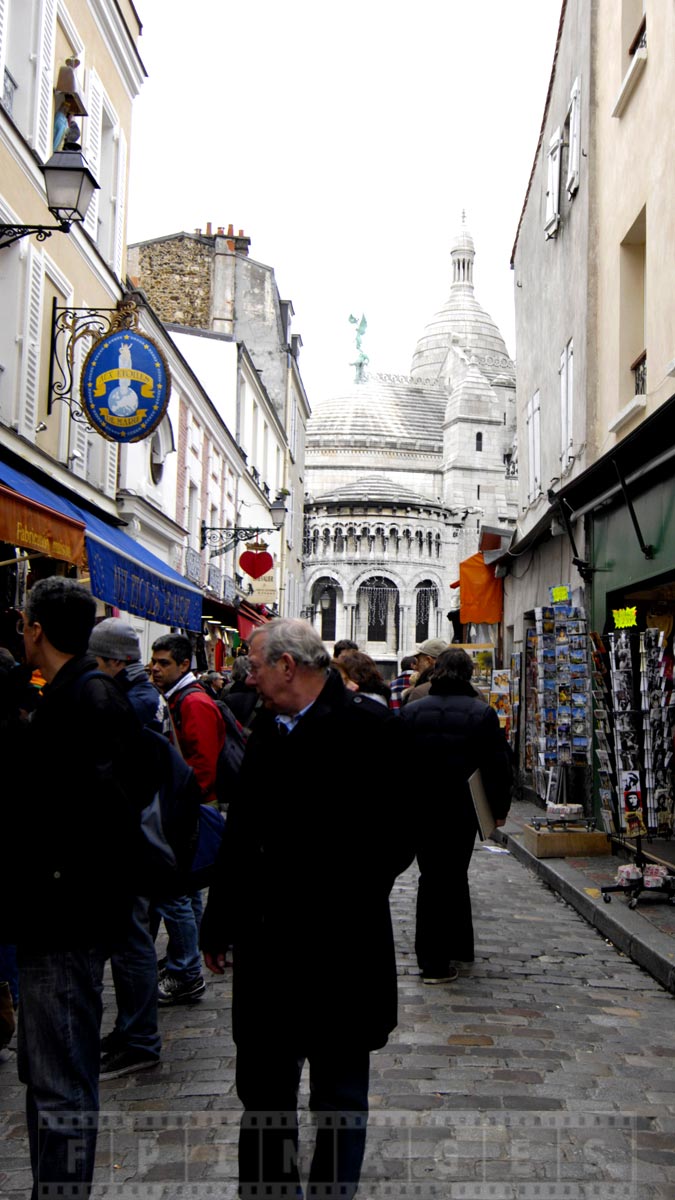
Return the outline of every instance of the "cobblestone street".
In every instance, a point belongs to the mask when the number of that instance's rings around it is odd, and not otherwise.
[[[427,988],[419,981],[412,948],[416,871],[410,870],[398,883],[393,900],[399,955],[400,1025],[387,1047],[373,1056],[368,1150],[359,1197],[445,1197],[478,1200],[606,1198],[610,1200],[671,1200],[675,1192],[675,1027],[672,995],[604,939],[511,854],[489,845],[475,852],[471,870],[477,938],[476,963],[463,967],[455,984]],[[186,1196],[231,1200],[236,1194],[236,1146],[239,1106],[234,1090],[234,1055],[229,1033],[230,977],[209,980],[203,1003],[161,1012],[164,1049],[160,1068],[102,1084],[102,1117],[95,1197],[176,1198]],[[29,1190],[28,1154],[23,1122],[23,1095],[12,1056],[0,1066],[1,1197],[8,1200],[27,1197]],[[104,1029],[112,1022],[112,992],[107,990]],[[349,963],[336,963],[336,970],[349,970]]]

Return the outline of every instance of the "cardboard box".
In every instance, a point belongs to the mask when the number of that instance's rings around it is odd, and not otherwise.
[[[539,859],[607,855],[611,855],[611,842],[609,836],[601,831],[588,832],[584,829],[571,829],[563,830],[547,829],[535,830],[533,825],[524,825],[523,836],[523,843],[526,849]]]

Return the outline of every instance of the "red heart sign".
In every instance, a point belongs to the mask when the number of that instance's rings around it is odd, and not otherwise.
[[[272,569],[274,564],[272,556],[266,552],[256,552],[247,550],[241,556],[239,560],[239,565],[242,571],[256,580]]]

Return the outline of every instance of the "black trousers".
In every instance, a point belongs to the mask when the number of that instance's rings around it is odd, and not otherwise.
[[[424,974],[443,975],[453,960],[471,962],[474,957],[474,937],[468,871],[475,840],[476,828],[474,819],[464,821],[460,819],[455,827],[440,834],[436,831],[418,841],[417,860],[420,872],[417,900],[415,950],[419,967]]]
[[[241,1120],[239,1143],[239,1194],[245,1200],[298,1200],[303,1196],[298,1166],[298,1128],[297,1107],[299,1084],[304,1061],[308,1058],[310,1070],[310,1108],[315,1115],[316,1137],[306,1196],[324,1200],[351,1200],[357,1189],[365,1150],[368,1109],[369,1051],[332,1047],[304,1053],[296,1047],[273,1045],[263,1042],[239,1040],[237,1047],[236,1080],[237,1092],[245,1110]]]

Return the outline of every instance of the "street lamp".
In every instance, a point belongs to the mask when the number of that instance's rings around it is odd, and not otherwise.
[[[251,527],[208,527],[204,521],[201,527],[201,540],[200,545],[202,550],[208,546],[212,552],[212,556],[226,552],[238,543],[255,540],[260,533],[274,533],[283,527],[287,510],[281,493],[270,506],[270,514],[274,524],[273,528]]]
[[[69,233],[72,222],[83,222],[94,192],[99,185],[87,165],[78,144],[68,144],[61,150],[55,152],[43,167],[48,209],[59,223],[53,226],[35,225],[0,224],[0,248],[10,245],[27,235],[36,235],[38,241],[44,241],[55,231]]]

